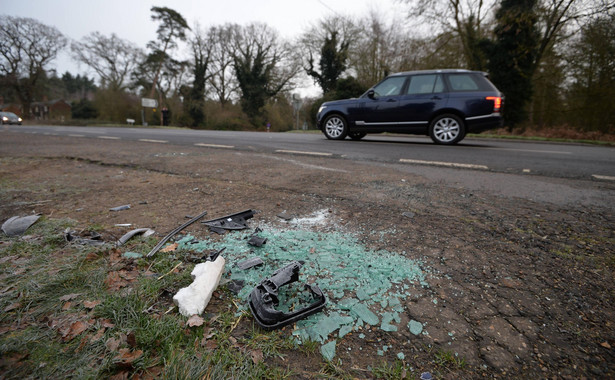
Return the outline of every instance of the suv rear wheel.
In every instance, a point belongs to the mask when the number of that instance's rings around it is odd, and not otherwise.
[[[348,133],[348,129],[346,121],[343,116],[334,114],[327,117],[324,122],[324,126],[323,131],[325,135],[328,139],[338,140],[342,140],[346,137]]]
[[[462,120],[457,116],[453,114],[444,114],[438,116],[434,119],[432,121],[429,128],[429,134],[431,138],[435,143],[439,144],[452,145],[457,143],[465,137],[465,127]]]

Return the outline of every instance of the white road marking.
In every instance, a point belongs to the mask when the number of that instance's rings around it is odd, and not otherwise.
[[[410,159],[400,159],[399,161],[403,163],[410,163],[428,165],[436,166],[451,167],[458,168],[473,169],[488,170],[489,168],[484,165],[469,164],[459,163],[447,162],[433,161],[429,161]]]
[[[147,139],[139,139],[138,141],[144,142],[159,143],[168,143],[168,141],[164,140]]]
[[[232,149],[236,147],[234,146],[226,145],[212,144],[200,143],[196,143],[195,146],[205,147],[218,148]]]
[[[70,134],[67,136],[74,137],[85,137],[85,135],[75,134]]]
[[[573,152],[559,151],[538,150],[521,149],[509,148],[484,148],[482,149],[491,150],[498,150],[515,151],[522,152],[537,153],[558,154],[570,155]]]
[[[297,160],[291,159],[285,157],[272,155],[258,155],[261,157],[268,159],[272,159],[280,161],[288,162],[305,168],[312,169],[337,172],[347,173],[347,171],[342,169],[338,169],[325,167],[316,165],[308,164]]]
[[[323,156],[331,156],[334,154],[330,153],[326,153],[309,151],[303,151],[285,150],[277,150],[274,152],[279,153],[298,154],[306,155]]]
[[[119,137],[111,136],[97,136],[97,138],[102,139],[117,140],[121,139]]]
[[[595,175],[592,175],[593,178],[601,180],[614,181],[615,181],[615,176],[611,176],[599,175],[593,174]]]
[[[525,173],[529,173],[532,171],[529,169],[523,169],[522,172]]]

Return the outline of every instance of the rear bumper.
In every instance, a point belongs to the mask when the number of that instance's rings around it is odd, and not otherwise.
[[[466,125],[469,133],[478,133],[487,130],[492,129],[499,128],[503,126],[503,119],[500,113],[493,113],[493,114],[481,116],[471,117],[466,118]]]

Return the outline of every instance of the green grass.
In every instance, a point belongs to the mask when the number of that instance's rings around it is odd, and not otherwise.
[[[397,360],[393,363],[383,362],[381,365],[377,366],[372,369],[372,373],[376,379],[381,379],[393,380],[400,379],[409,379],[411,375],[407,366],[401,360]]]
[[[440,367],[449,369],[453,370],[458,369],[463,369],[466,365],[465,359],[463,357],[459,356],[452,352],[446,350],[440,349],[434,353],[434,360],[437,366]]]
[[[233,331],[246,314],[238,314],[229,293],[221,291],[221,297],[225,298],[221,313],[206,319],[205,325],[192,327],[186,325],[186,319],[175,311],[166,313],[172,305],[169,295],[191,282],[190,275],[192,264],[183,264],[179,273],[171,273],[159,280],[159,276],[168,272],[180,261],[185,252],[176,252],[150,260],[140,259],[132,264],[112,258],[114,247],[98,248],[68,244],[63,237],[64,228],[75,226],[74,221],[42,218],[28,230],[29,239],[1,237],[0,250],[0,288],[5,289],[0,301],[0,328],[5,330],[0,336],[0,356],[5,359],[0,368],[3,378],[104,378],[124,372],[128,375],[154,373],[165,379],[224,378],[259,379],[286,379],[293,373],[285,367],[267,365],[267,358],[284,356],[282,352],[296,348],[294,341],[280,332],[264,332],[254,327],[243,335],[233,338]],[[106,281],[109,272],[136,270],[143,273],[148,269],[156,274],[149,276],[141,275],[129,285],[116,291],[108,291]],[[134,238],[123,249],[145,251],[155,243],[153,239]],[[70,339],[69,329],[74,322],[87,323],[87,329]],[[119,351],[143,353],[132,362],[123,362]],[[207,330],[214,345],[214,350],[202,343]],[[93,310],[86,307],[84,301],[101,301]],[[252,359],[262,353],[263,360]]]

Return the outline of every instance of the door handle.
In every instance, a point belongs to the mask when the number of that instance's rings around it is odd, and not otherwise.
[[[435,100],[440,100],[443,99],[439,96],[434,96],[430,99]]]
[[[398,100],[391,98],[390,98],[385,101],[387,102],[395,102]]]

